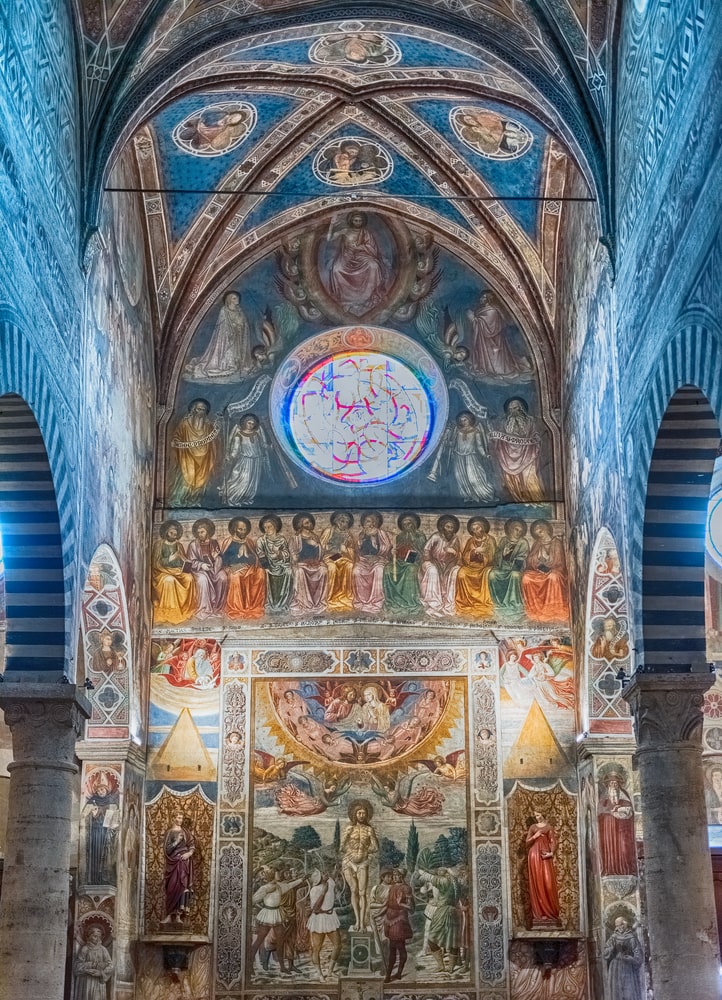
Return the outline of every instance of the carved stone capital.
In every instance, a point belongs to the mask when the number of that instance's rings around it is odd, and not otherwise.
[[[631,707],[637,744],[637,753],[667,749],[701,749],[704,694],[714,682],[714,675],[706,673],[677,674],[673,673],[644,673],[636,672],[622,695]]]
[[[0,685],[0,708],[12,733],[14,760],[9,769],[25,766],[67,768],[75,769],[74,756],[75,743],[83,731],[83,721],[90,717],[91,705],[81,690],[72,685],[15,682]]]

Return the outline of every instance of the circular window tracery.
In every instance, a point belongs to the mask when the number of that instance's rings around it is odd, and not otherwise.
[[[385,483],[414,469],[433,449],[446,421],[447,401],[443,377],[434,360],[418,345],[394,331],[368,327],[333,330],[303,343],[286,359],[275,379],[271,394],[273,427],[284,449],[295,462],[316,477],[343,485],[371,485]]]

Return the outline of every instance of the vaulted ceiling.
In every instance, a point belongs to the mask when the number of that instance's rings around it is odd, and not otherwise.
[[[516,298],[529,323],[549,339],[554,326],[558,248],[564,202],[574,170],[585,180],[574,191],[599,202],[600,225],[608,221],[605,133],[610,17],[607,0],[440,0],[403,4],[244,0],[77,0],[82,29],[88,150],[87,217],[93,220],[105,186],[139,187],[143,190],[159,322],[159,371],[186,340],[197,319],[262,243],[266,251],[304,221],[352,200],[365,208],[381,204],[409,220],[421,221],[439,243],[480,262],[494,283]],[[132,147],[138,171],[109,173],[120,150]]]

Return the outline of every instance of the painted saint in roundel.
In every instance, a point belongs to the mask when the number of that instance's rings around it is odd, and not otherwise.
[[[218,156],[229,152],[238,147],[255,127],[258,115],[254,106],[245,102],[235,101],[214,104],[193,112],[176,126],[172,134],[173,141],[183,151],[199,156]]]
[[[457,106],[452,109],[449,115],[450,124],[457,137],[470,149],[488,159],[501,160],[510,160],[519,158],[529,150],[533,142],[533,137],[529,129],[517,121],[488,108],[463,106]]]
[[[391,66],[401,61],[401,52],[397,44],[389,37],[378,32],[356,31],[354,32],[336,32],[323,36],[315,41],[309,52],[309,60],[320,65],[362,67]]]
[[[449,703],[452,683],[447,679],[413,679],[345,678],[321,680],[293,679],[272,681],[270,692],[275,715],[286,734],[303,748],[303,752],[340,765],[364,767],[387,763],[417,751],[441,720]]]
[[[392,174],[393,164],[391,156],[384,148],[374,141],[354,136],[345,136],[328,143],[319,151],[313,162],[313,169],[317,178],[327,184],[342,187],[377,184],[387,179]]]

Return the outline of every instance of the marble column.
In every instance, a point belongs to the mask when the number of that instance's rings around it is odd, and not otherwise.
[[[63,1000],[67,943],[72,805],[78,771],[74,750],[84,719],[90,716],[90,706],[84,695],[72,685],[45,682],[8,681],[0,685],[0,704],[12,733],[13,761],[10,765],[10,801],[0,918],[0,1000],[18,1000],[19,996],[36,1000]]]
[[[715,678],[709,674],[642,673],[635,673],[624,695],[632,710],[637,741],[636,757],[641,795],[648,928],[650,943],[652,979],[655,1000],[709,1000],[720,995],[719,953],[702,769],[702,710],[704,694]]]

